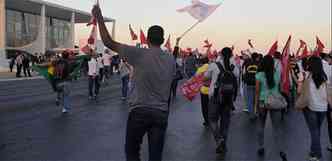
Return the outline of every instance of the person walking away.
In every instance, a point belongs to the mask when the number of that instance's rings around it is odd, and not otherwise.
[[[23,70],[25,77],[31,77],[30,68],[30,60],[28,56],[29,55],[25,55],[24,54],[22,63],[23,65]]]
[[[196,59],[192,52],[190,52],[188,57],[186,58],[185,63],[185,68],[186,74],[188,77],[189,78],[190,78],[195,75],[196,69]]]
[[[102,82],[104,82],[104,66],[103,61],[102,54],[99,54],[97,58],[97,60],[99,71],[99,83]]]
[[[201,108],[203,119],[204,120],[203,124],[205,127],[209,127],[208,111],[209,103],[209,90],[210,82],[206,81],[208,82],[204,82],[204,84],[201,88],[200,90],[201,102]],[[202,74],[208,70],[209,64],[209,59],[206,57],[201,60],[202,66],[197,69],[196,75],[198,75]]]
[[[70,102],[69,98],[70,92],[70,83],[71,79],[70,74],[70,67],[68,57],[69,59],[69,54],[66,50],[62,53],[62,57],[58,59],[55,63],[54,71],[55,83],[57,95],[57,105],[59,105],[61,104],[63,108],[62,111],[64,114],[68,112],[70,108]]]
[[[326,74],[328,78],[328,90],[332,90],[332,52],[328,55],[327,53],[325,57],[321,57],[323,58],[322,64],[323,62],[323,67],[324,71]],[[328,110],[326,116],[327,116],[328,128],[328,134],[330,142],[329,146],[327,148],[328,151],[332,152],[332,106],[330,103],[328,106]]]
[[[112,57],[109,49],[105,49],[103,56],[104,70],[104,74],[106,81],[107,84],[110,78],[111,70],[111,59]]]
[[[210,102],[208,111],[209,123],[217,145],[216,153],[223,155],[225,155],[227,151],[227,147],[226,145],[228,137],[228,132],[231,119],[231,113],[234,108],[234,104],[232,103],[236,100],[237,94],[237,76],[239,75],[239,71],[236,67],[234,62],[230,62],[233,55],[231,48],[226,47],[222,49],[221,54],[221,58],[215,63],[210,64],[206,73],[205,74],[205,81],[212,81],[209,90],[209,98]]]
[[[127,161],[140,161],[140,148],[144,136],[147,132],[149,149],[149,161],[161,161],[165,138],[166,131],[168,123],[168,117],[169,113],[168,100],[170,91],[171,83],[175,74],[175,63],[174,59],[171,55],[164,52],[160,47],[164,41],[164,31],[162,27],[158,26],[153,26],[148,29],[147,39],[149,48],[139,48],[132,46],[124,45],[113,40],[107,29],[101,12],[99,6],[94,6],[92,13],[97,19],[99,26],[100,35],[105,45],[112,50],[118,53],[122,57],[128,58],[128,63],[134,67],[134,83],[135,85],[129,99],[129,103],[130,111],[127,124],[126,133],[125,153]]]
[[[17,56],[15,61],[16,61],[17,72],[16,73],[16,77],[21,77],[21,73],[23,62],[23,55],[18,52],[17,51]]]
[[[13,70],[15,63],[15,59],[16,58],[12,57],[9,62],[9,63],[10,72],[13,72]]]
[[[93,51],[91,51],[91,58],[88,63],[88,75],[89,93],[89,100],[93,100],[92,99],[96,100],[99,93],[99,66],[97,60],[97,56],[95,52]]]
[[[256,117],[255,111],[256,113],[255,106],[255,93],[256,79],[255,77],[258,70],[259,61],[258,59],[258,55],[257,53],[253,53],[251,56],[251,57],[246,63],[244,66],[243,83],[244,81],[246,90],[245,88],[246,93],[245,98],[246,96],[246,101],[248,109],[249,116],[251,120],[255,119]]]
[[[119,55],[114,55],[113,57],[112,55],[111,70],[111,74],[112,76],[114,72],[117,72],[115,73],[120,74],[119,69],[120,59]]]
[[[129,89],[129,85],[130,73],[132,69],[131,65],[128,62],[127,58],[123,58],[121,64],[120,62],[120,67],[119,69],[122,82],[122,98],[121,98],[123,101],[127,99]]]
[[[320,139],[321,135],[321,126],[325,118],[328,108],[327,94],[327,90],[329,85],[329,81],[327,75],[324,70],[323,64],[321,58],[315,56],[309,57],[309,74],[306,78],[309,82],[309,88],[308,88],[310,92],[309,103],[308,107],[303,110],[303,112],[307,126],[308,126],[311,138],[311,144],[309,157],[309,161],[318,161],[322,158],[321,141]]]
[[[174,59],[176,63],[176,73],[175,77],[172,82],[171,87],[171,92],[169,100],[169,102],[170,104],[172,99],[174,101],[176,99],[177,91],[178,82],[182,79],[183,79],[183,76],[181,68],[177,62],[176,61],[179,56],[179,42],[181,38],[177,38],[176,40],[176,44],[174,48],[173,53]]]
[[[280,85],[280,74],[276,72],[275,63],[273,58],[269,55],[266,56],[264,56],[262,63],[262,71],[256,74],[256,102],[259,102],[257,107],[258,113],[258,140],[259,148],[257,152],[259,156],[263,156],[265,152],[264,143],[264,131],[268,113],[269,113],[271,118],[274,137],[275,143],[280,153],[279,154],[283,161],[287,161],[287,156],[284,150],[284,144],[281,142],[284,140],[284,136],[285,132],[283,132],[281,119],[282,115],[282,110],[275,107],[269,107],[268,102],[269,97],[274,96],[279,96],[283,98],[280,93],[279,87]]]

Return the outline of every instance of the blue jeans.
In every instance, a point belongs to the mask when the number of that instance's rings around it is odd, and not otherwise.
[[[127,97],[129,88],[129,75],[127,75],[121,78],[122,80],[122,97]]]
[[[322,157],[321,140],[320,141],[321,133],[321,126],[325,118],[326,114],[326,112],[316,112],[309,109],[305,109],[303,113],[308,127],[310,132],[311,138],[311,155],[314,157],[320,158]]]
[[[330,141],[331,146],[332,144],[332,109],[330,108],[330,104],[328,110],[327,115],[328,129],[328,134]]]
[[[131,111],[127,122],[126,139],[125,147],[126,159],[128,161],[140,161],[140,151],[144,136],[147,132],[148,139],[149,151],[149,161],[162,161],[162,154],[165,140],[165,136],[168,123],[168,112],[150,108],[136,108]]]
[[[255,112],[254,108],[255,104],[255,86],[249,85],[245,85],[246,90],[245,90],[246,92],[245,93],[246,101],[248,109],[249,112],[253,113]]]
[[[99,76],[94,77],[90,76],[89,75],[88,81],[89,91],[89,95],[90,97],[97,96],[98,96],[100,87]]]
[[[62,82],[57,84],[57,95],[58,99],[63,106],[64,109],[69,110],[69,105],[70,107],[69,103],[70,101],[69,97],[70,91],[70,82],[66,81]]]

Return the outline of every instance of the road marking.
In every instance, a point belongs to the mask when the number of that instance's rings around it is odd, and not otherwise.
[[[22,78],[18,78],[4,79],[0,79],[0,82],[4,82],[15,81],[30,80],[42,79],[44,77],[40,76],[36,76],[38,77],[32,77]]]

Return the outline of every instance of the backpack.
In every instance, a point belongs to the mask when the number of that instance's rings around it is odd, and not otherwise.
[[[245,73],[243,77],[244,82],[248,85],[254,85],[256,84],[256,80],[255,76],[258,70],[258,65],[252,62],[251,62],[246,66],[245,71]]]
[[[69,65],[67,61],[63,59],[60,59],[60,60],[56,62],[54,74],[56,80],[63,80],[67,79],[67,78],[69,75]]]
[[[233,102],[233,99],[236,98],[237,92],[237,81],[236,77],[232,71],[226,70],[224,68],[218,61],[216,64],[217,65],[220,72],[215,86],[214,95],[215,102],[220,104],[222,103],[226,103]]]

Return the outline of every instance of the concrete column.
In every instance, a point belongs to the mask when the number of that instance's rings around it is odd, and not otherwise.
[[[41,15],[40,22],[41,27],[40,29],[41,33],[40,31],[41,37],[41,45],[40,50],[41,48],[40,52],[42,52],[44,54],[46,51],[46,36],[47,32],[46,27],[46,9],[45,5],[42,5],[41,9],[41,13],[40,17]]]
[[[114,19],[112,29],[112,36],[113,40],[117,39],[114,37],[116,36],[115,33],[116,21]]]
[[[0,0],[0,71],[6,71],[7,68],[8,70],[8,62],[6,58],[6,54],[5,50],[6,44],[6,9],[5,11],[6,7],[5,6],[6,0]]]
[[[71,21],[71,38],[70,36],[71,40],[70,42],[72,43],[70,44],[71,46],[69,47],[74,48],[75,44],[75,12],[72,12]]]

